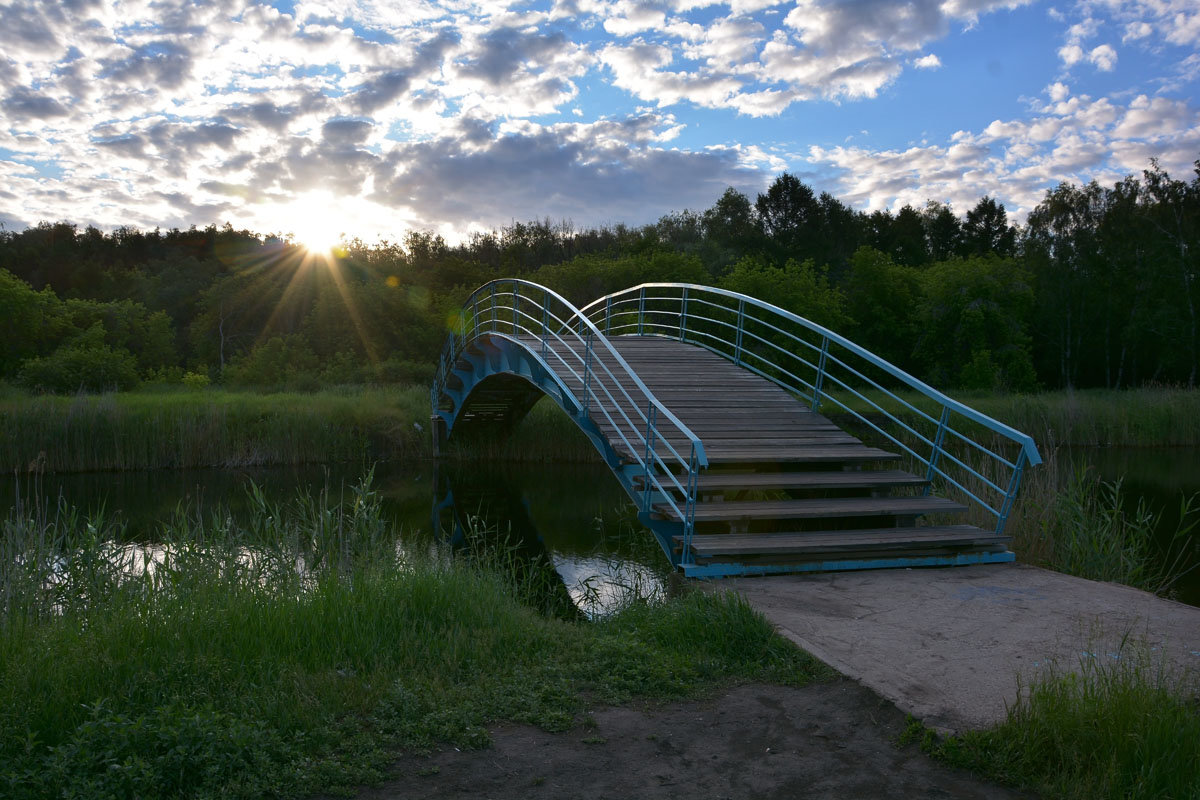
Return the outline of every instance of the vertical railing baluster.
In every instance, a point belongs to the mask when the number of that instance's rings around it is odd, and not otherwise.
[[[590,328],[585,337],[585,352],[583,382],[583,416],[586,418],[589,414],[591,391],[590,387],[592,370],[593,346],[593,337]]]
[[[541,358],[545,361],[547,357],[548,343],[549,311],[548,294],[544,292],[543,294],[542,313],[541,352]]]
[[[923,491],[923,495],[927,496],[931,494],[932,484],[941,452],[950,413],[950,407],[943,407],[943,411],[940,417],[934,440],[931,454],[926,475],[926,485]]]
[[[651,401],[648,403],[647,418],[646,442],[644,464],[645,475],[644,482],[644,491],[642,511],[649,514],[652,485],[655,481],[653,471],[654,448],[653,444],[656,433],[656,421],[657,409]]]
[[[735,364],[741,365],[741,358],[744,323],[744,312],[745,300],[739,300],[738,309],[738,318],[736,332],[734,360]]]
[[[814,384],[814,389],[811,407],[813,411],[819,410],[821,403],[821,393],[826,367],[828,353],[829,341],[828,337],[823,336],[816,378]]]
[[[491,285],[491,331],[494,332],[497,330],[497,286],[494,281]]]
[[[678,341],[684,341],[686,337],[686,327],[688,299],[688,288],[685,286],[682,291],[681,310],[680,315],[679,332]]]
[[[604,325],[604,334],[607,336],[610,332],[610,326],[612,302],[611,294],[606,301]]]
[[[520,298],[520,286],[514,282],[512,295],[513,305],[512,321],[514,338],[518,335],[518,309]]]
[[[688,467],[688,478],[685,501],[684,537],[683,550],[680,560],[682,564],[691,564],[693,559],[690,550],[691,541],[694,531],[695,509],[698,480],[698,456],[695,442],[692,443]]]
[[[1026,453],[1023,447],[1016,462],[1005,499],[999,514],[996,535],[1002,535],[1020,484],[1023,469],[1026,462]]]
[[[643,286],[639,293],[638,320],[638,336],[643,334],[645,302],[645,289]]]

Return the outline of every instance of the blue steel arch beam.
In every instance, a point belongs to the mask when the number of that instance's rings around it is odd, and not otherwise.
[[[657,398],[593,322],[557,293],[526,280],[502,279],[479,287],[467,300],[446,343],[431,390],[435,437],[452,436],[455,430],[479,422],[513,424],[543,393],[560,406],[590,439],[639,509],[639,519],[653,532],[673,564],[679,565],[688,555],[673,544],[676,536],[690,537],[693,526],[697,476],[708,465],[703,443]],[[667,519],[652,510],[665,505],[672,512]]]
[[[925,468],[927,481],[939,480],[996,518],[996,533],[1002,535],[1025,468],[1042,463],[1034,439],[953,399],[842,336],[804,318],[756,298],[723,289],[692,284],[646,283],[598,299],[580,309],[606,336],[664,337],[703,347],[805,399],[814,411],[829,403],[892,443]],[[906,390],[923,396],[934,409],[932,414],[897,393]]]

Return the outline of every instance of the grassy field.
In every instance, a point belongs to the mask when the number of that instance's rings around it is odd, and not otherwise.
[[[732,681],[759,680],[800,684],[828,674],[824,667],[776,635],[769,624],[735,595],[694,592],[656,602],[629,596],[623,609],[595,623],[540,614],[538,571],[516,563],[503,545],[474,548],[466,557],[398,542],[367,483],[340,502],[306,495],[282,504],[258,495],[253,512],[239,524],[218,513],[200,520],[183,517],[164,522],[162,541],[151,547],[121,544],[121,531],[99,519],[86,520],[66,508],[11,509],[0,536],[0,797],[232,797],[291,796],[361,784],[379,776],[397,747],[422,747],[445,741],[469,748],[487,744],[486,723],[523,720],[555,731],[573,725],[588,702],[620,702],[634,697],[683,698]]]
[[[1200,445],[1200,390],[1164,387],[1122,390],[1068,390],[1026,394],[1003,394],[951,391],[950,396],[968,406],[1032,437],[1044,452],[1059,446],[1088,447],[1191,447]],[[938,407],[924,395],[916,392],[900,392],[898,397],[937,420]],[[872,417],[876,413],[867,402],[842,393],[849,408]],[[899,404],[879,392],[865,392],[864,396],[887,409],[898,408]],[[839,422],[852,416],[830,401],[821,410]],[[897,411],[899,417],[910,420],[916,417],[911,412]]]
[[[915,723],[909,735],[922,736],[924,749],[934,756],[993,780],[1032,791],[1049,800],[1129,800],[1135,798],[1170,800],[1200,797],[1200,718],[1196,706],[1200,685],[1194,676],[1173,676],[1162,672],[1149,650],[1131,644],[1115,657],[1084,654],[1078,669],[1070,672],[1055,669],[1029,684],[1023,697],[1009,712],[1007,722],[990,729],[941,740]]]
[[[198,391],[167,390],[76,396],[35,396],[11,388],[0,390],[0,467],[9,473],[34,468],[50,471],[75,471],[268,465],[431,457],[427,388],[419,386],[393,388],[350,387],[307,393],[260,393],[209,389]],[[1034,395],[967,395],[962,401],[1035,438],[1044,453],[1059,445],[1100,446],[1195,446],[1200,444],[1200,391],[1170,389],[1115,391],[1057,392]],[[547,401],[538,404],[511,437],[505,432],[467,442],[451,441],[446,457],[530,460],[591,460],[597,453],[565,414]],[[903,396],[919,407],[934,410],[922,395]],[[849,416],[828,404],[823,410],[838,420]]]
[[[424,458],[431,457],[428,390],[423,386],[393,388],[353,387],[309,393],[261,393],[210,389],[199,391],[170,390],[71,396],[33,395],[10,389],[0,393],[0,468],[9,473],[37,469],[52,472],[248,466]],[[446,451],[447,457],[581,460],[595,457],[594,449],[567,417],[549,402],[537,405],[513,436],[497,436],[465,443],[454,442]]]

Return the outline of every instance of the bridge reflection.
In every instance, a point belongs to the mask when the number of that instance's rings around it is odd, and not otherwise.
[[[464,557],[502,562],[516,583],[530,588],[537,595],[525,598],[546,613],[565,618],[600,617],[635,599],[661,597],[666,590],[666,574],[649,565],[661,563],[654,548],[639,552],[648,542],[636,532],[636,513],[617,488],[588,523],[578,507],[564,508],[575,499],[568,486],[545,480],[545,471],[537,482],[522,481],[522,471],[503,465],[474,463],[467,465],[439,465],[435,475],[431,528]],[[563,466],[563,484],[578,484],[568,473],[579,471],[577,478],[596,480],[596,471]],[[614,547],[613,537],[625,539]],[[592,531],[577,529],[590,523]]]

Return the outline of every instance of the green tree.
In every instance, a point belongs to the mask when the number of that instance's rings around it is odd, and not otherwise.
[[[915,355],[934,385],[966,385],[1024,391],[1034,388],[1036,381],[1030,353],[1029,318],[1034,304],[1030,277],[1015,261],[991,256],[938,262],[922,273],[921,333],[916,344]]]
[[[64,318],[62,303],[49,287],[37,292],[26,282],[6,270],[0,270],[0,376],[13,376],[25,360],[50,353],[70,330],[70,323]]]
[[[871,247],[861,247],[852,255],[846,287],[846,310],[855,323],[850,338],[890,362],[912,372],[912,354],[917,338],[918,328],[917,311],[920,300],[920,273],[914,269],[896,264],[889,256]]]
[[[931,261],[943,261],[962,254],[962,224],[949,206],[930,200],[920,214],[924,228],[927,252]]]
[[[851,319],[847,313],[845,296],[839,288],[830,283],[827,267],[818,267],[810,260],[802,262],[790,259],[781,267],[767,263],[757,257],[742,258],[719,283],[720,287],[766,301],[839,333],[847,331],[851,325]]]
[[[968,255],[985,255],[992,253],[1002,257],[1011,255],[1015,252],[1016,231],[1008,223],[1005,208],[990,197],[984,196],[975,207],[967,212],[966,219],[962,229],[962,240],[964,253]]]

